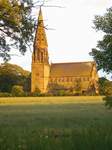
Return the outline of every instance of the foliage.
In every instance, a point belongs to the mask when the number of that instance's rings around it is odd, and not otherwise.
[[[29,92],[31,91],[31,73],[27,74],[29,75],[23,76],[22,76],[19,84],[23,86],[23,90],[28,93]]]
[[[112,82],[107,81],[105,84],[105,95],[112,95]]]
[[[97,31],[101,31],[105,34],[104,35],[102,40],[98,41],[97,46],[98,47],[91,50],[93,51],[89,54],[92,55],[97,64],[98,68],[98,69],[102,69],[107,72],[107,73],[112,72],[112,7],[106,10],[108,11],[102,16],[95,16],[94,22],[95,28]]]
[[[63,85],[56,83],[50,83],[48,86],[48,96],[52,96],[50,95],[57,96],[73,96],[74,94],[74,96],[89,95],[94,95],[89,93],[91,92],[87,93],[88,92],[82,93],[81,88],[82,88],[81,81],[80,80],[76,80],[74,83],[74,85],[70,87],[67,87]],[[92,91],[92,90],[91,88],[92,93],[96,93]]]
[[[9,60],[11,55],[10,50],[17,49],[23,54],[25,53],[28,47],[29,46],[30,46],[33,39],[33,34],[32,34],[34,30],[34,20],[31,15],[33,4],[32,0],[0,0],[0,57],[2,57],[5,61]],[[13,51],[12,54],[12,55],[17,53]]]
[[[112,95],[112,82],[103,77],[99,79],[99,89],[100,95]]]
[[[13,95],[11,93],[1,92],[0,93],[0,97],[11,97]]]
[[[57,83],[50,83],[48,86],[48,93],[55,96],[62,96],[67,95],[66,89],[67,91],[66,87],[62,86],[64,85],[60,85]]]
[[[24,96],[24,94],[23,87],[18,85],[14,85],[12,88],[12,92],[11,90],[12,96]]]
[[[50,93],[54,96],[67,96],[67,95],[69,96],[72,95],[70,96],[75,95],[81,95],[81,83],[78,79],[74,84],[74,85],[75,86],[71,87],[68,88],[63,85],[56,83],[52,83],[48,85],[48,93]]]
[[[19,85],[23,86],[25,92],[31,91],[30,90],[30,72],[24,70],[20,67],[19,66],[7,63],[3,63],[5,64],[1,64],[0,67],[0,91],[3,92],[11,92],[13,84],[14,85]]]
[[[73,94],[76,95],[81,95],[81,81],[80,80],[76,80],[74,84],[73,90]]]
[[[107,96],[102,99],[105,101],[105,106],[109,109],[111,109],[112,107],[112,96]]]
[[[37,88],[36,87],[35,92],[31,93],[31,96],[35,96],[34,97],[38,96],[42,96],[41,92],[39,88]]]
[[[87,95],[93,96],[97,95],[95,91],[95,87],[94,84],[91,84],[87,91]]]
[[[109,81],[104,77],[100,77],[102,78],[99,78],[99,91],[100,95],[105,95],[105,82]]]

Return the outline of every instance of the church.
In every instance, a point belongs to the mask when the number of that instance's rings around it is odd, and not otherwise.
[[[80,62],[75,62],[55,63],[51,63],[50,65],[49,61],[48,46],[47,39],[45,31],[44,23],[42,13],[41,7],[40,9],[38,19],[37,29],[36,30],[33,48],[32,61],[32,66],[31,85],[31,92],[36,92],[37,88],[38,89],[42,92],[40,93],[47,93],[51,85],[57,85],[61,87],[64,87],[65,90],[75,89],[76,87],[76,91],[79,87],[81,93],[85,93],[92,90],[95,94],[98,94],[99,93],[98,88],[98,75],[97,71],[96,64],[94,61]]]

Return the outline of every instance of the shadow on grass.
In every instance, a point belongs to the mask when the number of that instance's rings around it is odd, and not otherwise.
[[[112,96],[107,96],[102,99],[105,101],[105,106],[109,109],[111,109],[112,107]]]

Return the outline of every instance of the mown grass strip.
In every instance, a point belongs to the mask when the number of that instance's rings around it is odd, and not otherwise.
[[[103,102],[103,96],[73,96],[71,97],[12,97],[0,98],[0,104],[2,105],[19,104],[63,104],[78,103],[99,103]]]

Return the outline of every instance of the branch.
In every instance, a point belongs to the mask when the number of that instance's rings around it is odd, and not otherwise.
[[[10,56],[14,56],[21,57],[21,55],[15,54],[10,54]]]
[[[0,28],[1,33],[2,32],[11,38],[12,38],[11,35],[11,33],[9,32],[7,32]]]
[[[6,33],[3,29],[0,28],[0,31],[6,34],[7,36],[7,31]]]
[[[61,6],[55,5],[45,5],[42,7],[53,7],[62,8],[66,8]]]

